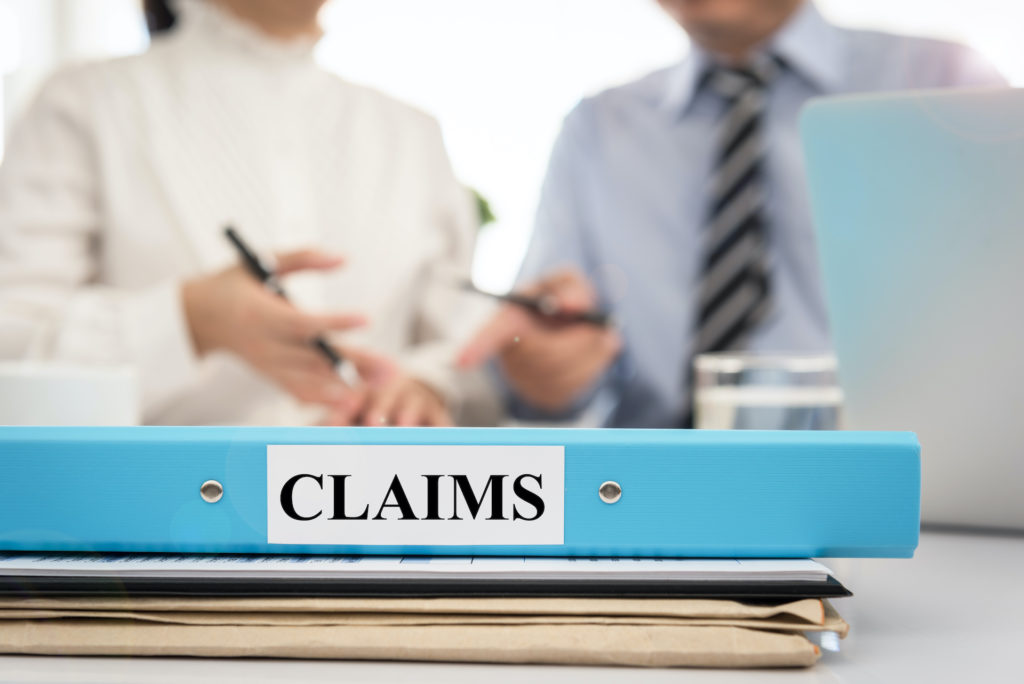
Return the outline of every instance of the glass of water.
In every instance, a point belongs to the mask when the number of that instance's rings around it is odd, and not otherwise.
[[[810,429],[831,430],[840,428],[842,393],[838,383],[836,358],[828,354],[810,355],[743,353],[724,352],[699,355],[695,360],[695,427],[702,429]]]

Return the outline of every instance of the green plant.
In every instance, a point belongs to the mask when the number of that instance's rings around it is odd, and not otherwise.
[[[479,220],[479,227],[483,228],[492,223],[496,222],[496,218],[491,208],[489,201],[478,191],[470,186],[469,190],[473,195],[477,207]]]

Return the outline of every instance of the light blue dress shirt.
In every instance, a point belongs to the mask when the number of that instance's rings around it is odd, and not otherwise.
[[[625,349],[615,365],[579,403],[578,410],[601,399],[603,424],[619,427],[676,427],[691,401],[685,369],[692,357],[696,289],[701,273],[701,234],[707,211],[707,188],[716,150],[716,123],[725,103],[699,84],[711,57],[695,48],[684,62],[584,100],[567,117],[551,156],[531,243],[518,280],[522,285],[562,266],[575,266],[593,282],[605,307],[612,311],[622,326]],[[966,47],[939,41],[840,28],[826,23],[812,3],[806,2],[765,47],[787,66],[769,88],[763,124],[766,140],[765,173],[774,312],[749,343],[752,351],[817,352],[829,350],[829,336],[798,131],[798,112],[810,97],[830,94],[944,87],[1006,85],[996,72]],[[513,399],[513,415],[523,418],[550,418]]]

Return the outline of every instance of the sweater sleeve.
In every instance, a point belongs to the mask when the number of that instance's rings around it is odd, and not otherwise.
[[[13,131],[0,172],[0,357],[8,359],[34,359],[90,365],[131,366],[137,375],[143,420],[188,381],[198,369],[182,307],[179,283],[168,281],[137,289],[118,288],[104,282],[102,267],[104,221],[87,80],[75,69],[52,76]]]

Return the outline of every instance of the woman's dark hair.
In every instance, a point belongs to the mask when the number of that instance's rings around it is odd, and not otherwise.
[[[175,13],[169,5],[168,0],[144,0],[143,5],[147,26],[151,37],[167,32],[174,26],[176,19]]]

